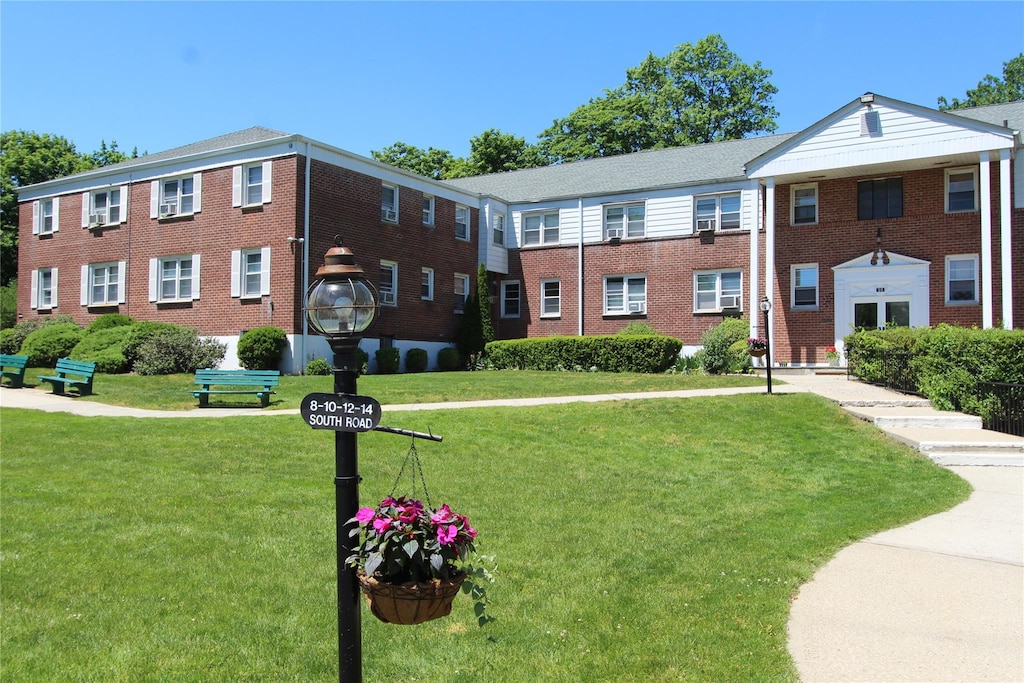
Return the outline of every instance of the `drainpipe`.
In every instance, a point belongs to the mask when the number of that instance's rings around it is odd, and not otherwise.
[[[584,293],[583,270],[584,241],[583,236],[583,205],[582,196],[578,200],[578,253],[577,275],[578,283],[578,336],[584,336]]]
[[[309,270],[308,263],[310,239],[310,227],[309,223],[310,213],[310,196],[311,174],[310,143],[306,140],[305,147],[305,177],[303,223],[303,234],[301,267],[302,271],[302,289],[300,295],[301,306],[305,305],[305,294],[308,290]],[[306,354],[308,334],[308,325],[307,316],[303,313],[301,317],[301,326],[302,332],[301,336],[299,361],[300,365],[300,372],[304,369]]]

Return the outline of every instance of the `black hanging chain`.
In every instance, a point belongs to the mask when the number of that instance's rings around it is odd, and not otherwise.
[[[410,495],[416,497],[416,478],[418,473],[420,483],[422,487],[427,508],[432,509],[432,505],[425,481],[419,456],[416,448],[415,437],[413,437],[409,450],[397,476],[389,495],[393,498],[404,473],[407,465],[412,464],[410,475],[411,481],[411,488]]]

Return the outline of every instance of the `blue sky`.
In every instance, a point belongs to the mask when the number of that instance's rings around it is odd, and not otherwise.
[[[399,140],[424,148],[431,146],[466,156],[470,138],[491,127],[532,140],[553,121],[624,80],[625,69],[637,65],[650,51],[661,57],[678,45],[718,32],[743,61],[771,69],[780,132],[800,130],[868,91],[931,107],[938,96],[961,97],[988,73],[1001,75],[1002,64],[1024,50],[1024,2],[569,2],[222,2],[4,2],[0,3],[0,127],[64,135],[85,153],[115,139],[122,149],[155,152],[256,125],[304,135],[364,155]]]

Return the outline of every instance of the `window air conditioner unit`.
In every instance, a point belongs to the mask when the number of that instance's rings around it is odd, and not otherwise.
[[[646,312],[646,306],[644,302],[630,302],[628,305],[628,309],[629,313],[637,313],[642,314]]]
[[[170,217],[176,215],[177,211],[177,208],[175,204],[161,204],[159,211],[160,217]]]
[[[393,222],[397,220],[397,211],[393,209],[382,208],[381,214],[382,216],[382,220]]]
[[[623,230],[620,228],[607,228],[607,239],[611,240],[616,239],[621,239]]]
[[[90,226],[103,226],[106,222],[106,213],[98,213],[96,214],[91,214],[89,217],[89,222]]]
[[[720,297],[720,307],[723,309],[734,309],[739,308],[740,301],[740,297],[736,295],[729,295]]]
[[[381,291],[380,294],[381,304],[388,305],[394,305],[396,301],[396,297],[395,292],[391,291]]]
[[[698,232],[713,232],[716,227],[715,223],[715,219],[699,219],[697,222],[697,228]]]

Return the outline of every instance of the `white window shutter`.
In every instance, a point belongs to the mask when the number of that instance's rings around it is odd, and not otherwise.
[[[129,203],[129,189],[127,185],[122,185],[119,187],[121,204],[119,220],[120,223],[126,223],[128,219]]]
[[[262,203],[271,203],[272,172],[272,168],[273,162],[269,160],[263,162],[262,167]]]
[[[38,306],[38,283],[39,277],[38,270],[32,270],[30,277],[30,308],[35,310]]]
[[[151,183],[151,195],[150,218],[158,218],[160,194],[160,180],[153,180]]]
[[[51,268],[51,307],[58,307],[58,267]]]
[[[242,166],[235,166],[232,170],[232,207],[240,207],[242,204]]]
[[[126,261],[118,261],[118,303],[126,303],[126,282],[127,276]]]
[[[198,214],[201,210],[202,182],[202,173],[195,173],[193,177],[193,212]]]
[[[270,247],[264,247],[261,251],[261,295],[270,295],[270,267],[271,251]]]
[[[60,198],[56,196],[53,200],[53,223],[52,228],[53,232],[57,232],[59,229],[59,218]],[[54,289],[55,292],[55,286]]]
[[[200,298],[200,265],[201,255],[197,253],[192,255],[192,299],[196,300]]]
[[[82,192],[82,199],[81,226],[83,228],[87,228],[89,224],[90,200],[90,192]]]
[[[88,306],[89,302],[90,273],[90,269],[88,265],[83,265],[81,269],[81,295],[80,300],[81,306]]]
[[[160,266],[158,258],[151,258],[149,262],[149,302],[157,302],[158,296],[159,274]]]
[[[240,297],[241,257],[241,250],[233,250],[231,253],[231,297],[236,298]]]
[[[32,204],[32,234],[35,235],[39,234],[40,230],[40,200],[35,200]]]

